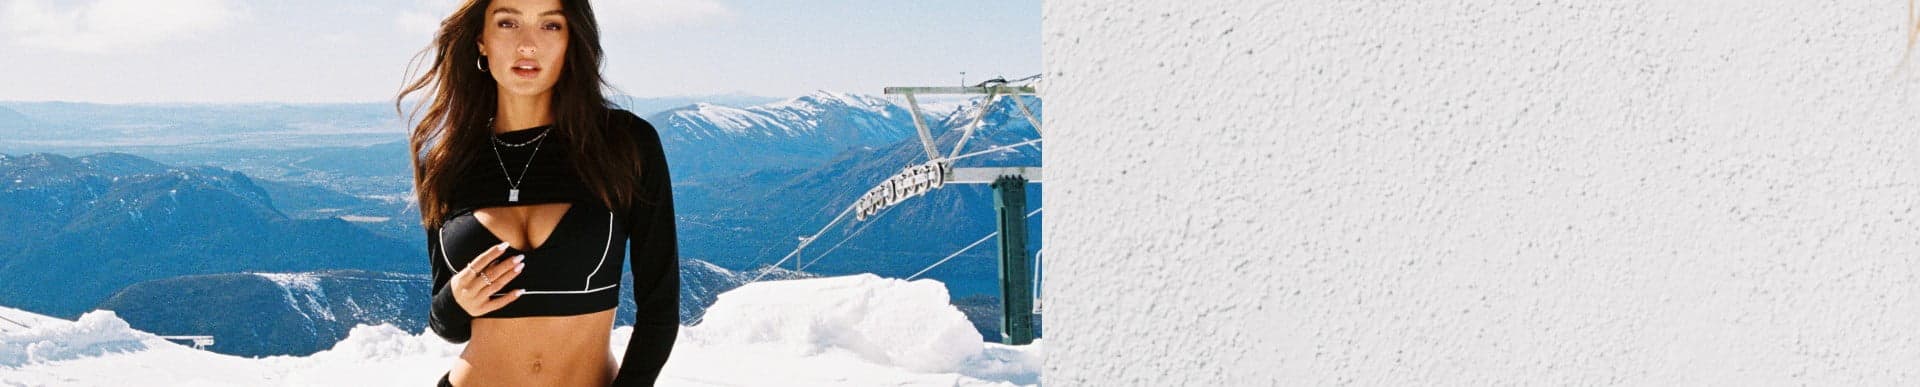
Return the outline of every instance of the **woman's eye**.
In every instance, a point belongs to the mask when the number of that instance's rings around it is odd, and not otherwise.
[[[564,27],[558,23],[547,23],[543,28],[556,31],[560,30]]]
[[[501,21],[497,23],[497,27],[504,28],[513,28],[517,26],[514,22],[510,21]]]

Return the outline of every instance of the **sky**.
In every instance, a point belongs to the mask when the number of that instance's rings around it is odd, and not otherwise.
[[[278,0],[0,0],[0,97],[0,101],[67,101],[109,103],[390,102],[402,85],[409,61],[426,46],[439,21],[460,5],[456,0],[376,0],[341,2]],[[829,1],[665,0],[600,0],[593,3],[602,27],[606,77],[620,93],[643,97],[722,95],[727,94],[790,97],[818,90],[879,94],[884,86],[944,86],[971,83],[998,75],[1011,79],[1040,73],[1040,0],[851,0]]]

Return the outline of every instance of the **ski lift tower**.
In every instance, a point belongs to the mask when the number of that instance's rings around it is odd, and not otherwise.
[[[1020,96],[1036,94],[1035,86],[1014,84],[1034,80],[1040,75],[1012,81],[997,78],[969,87],[884,87],[884,94],[905,96],[915,127],[928,158],[926,163],[909,167],[863,195],[856,204],[857,219],[862,220],[889,206],[948,184],[990,184],[994,191],[999,241],[999,271],[1002,307],[1002,342],[1011,345],[1029,345],[1034,338],[1033,315],[1041,310],[1036,294],[1037,273],[1027,252],[1028,232],[1025,221],[1026,207],[1025,185],[1041,181],[1041,168],[1037,166],[954,168],[951,164],[959,158],[968,140],[1000,97],[1012,98],[1015,105],[1038,133],[1042,133],[1039,120]],[[936,145],[915,95],[986,95],[983,104],[950,151],[943,155]]]

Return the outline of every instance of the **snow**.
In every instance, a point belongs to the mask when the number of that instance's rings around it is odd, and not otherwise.
[[[317,321],[321,320],[332,321],[336,319],[328,305],[330,304],[327,295],[319,285],[319,278],[309,273],[252,273],[274,282],[283,289],[284,302],[288,305],[305,305],[297,310],[304,315],[310,310],[319,313],[318,317],[306,315],[307,319]]]
[[[945,301],[949,299],[944,285],[932,280],[909,282],[865,274],[800,281],[773,281],[750,284],[720,295],[716,304],[708,309],[701,324],[687,329],[692,338],[705,346],[746,346],[766,348],[797,356],[812,356],[839,349],[869,362],[925,372],[954,372],[970,356],[982,352],[982,338],[961,313]]]
[[[344,221],[358,223],[378,223],[387,222],[392,217],[376,216],[350,215],[343,215],[337,217]]]
[[[0,334],[0,367],[15,367],[23,365],[143,350],[156,343],[165,343],[164,339],[154,335],[132,330],[126,322],[117,318],[112,311],[94,311],[84,314],[74,323],[34,325],[30,328]]]
[[[982,342],[957,309],[947,304],[945,286],[932,280],[906,281],[863,275],[754,283],[721,295],[700,325],[683,328],[659,384],[664,386],[873,385],[1001,386],[1038,384],[1042,342],[1020,347]],[[197,350],[131,328],[109,311],[93,311],[72,322],[0,307],[0,315],[33,327],[0,332],[0,385],[178,385],[211,386],[307,385],[402,386],[431,385],[450,367],[464,346],[448,343],[429,332],[415,335],[389,325],[358,326],[331,349],[303,357],[245,358]],[[617,327],[612,334],[612,354],[622,355],[631,327]],[[297,278],[283,278],[289,285],[304,282]]]
[[[847,114],[853,121],[853,131],[875,138],[897,138],[905,133],[902,126],[882,120],[896,117],[895,111],[903,107],[886,98],[822,90],[807,95],[770,103],[742,108],[708,103],[697,103],[691,106],[671,110],[669,114],[690,139],[710,139],[743,137],[766,138],[796,138],[818,135],[825,124],[822,119],[833,111],[865,112],[869,114]]]
[[[710,122],[714,127],[730,135],[742,135],[750,133],[750,129],[757,126],[771,126],[778,127],[789,136],[794,135],[794,129],[787,127],[776,121],[769,119],[749,110],[707,103],[697,103],[692,110],[678,110],[673,114],[682,120]]]
[[[921,112],[930,116],[926,118],[929,124],[935,124],[944,121],[953,116],[976,108],[984,98],[979,96],[967,95],[957,96],[956,95],[929,95],[915,96]],[[904,104],[904,98],[901,98],[902,104]]]
[[[29,326],[36,326],[52,322],[60,322],[64,320],[48,316],[33,313],[17,309],[4,307],[0,307],[0,333],[17,332],[26,329],[30,329]]]
[[[894,107],[894,103],[886,99],[872,96],[824,90],[818,90],[810,94],[764,105],[768,110],[784,110],[788,109],[815,112],[821,111],[824,106],[840,106],[887,115],[888,109]]]
[[[253,274],[267,279],[288,290],[318,291],[318,278],[310,273],[266,273],[262,272]]]

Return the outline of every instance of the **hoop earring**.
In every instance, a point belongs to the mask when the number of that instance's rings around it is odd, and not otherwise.
[[[484,65],[487,56],[482,55],[477,58],[476,63],[476,67],[479,71],[484,72],[488,71]]]

